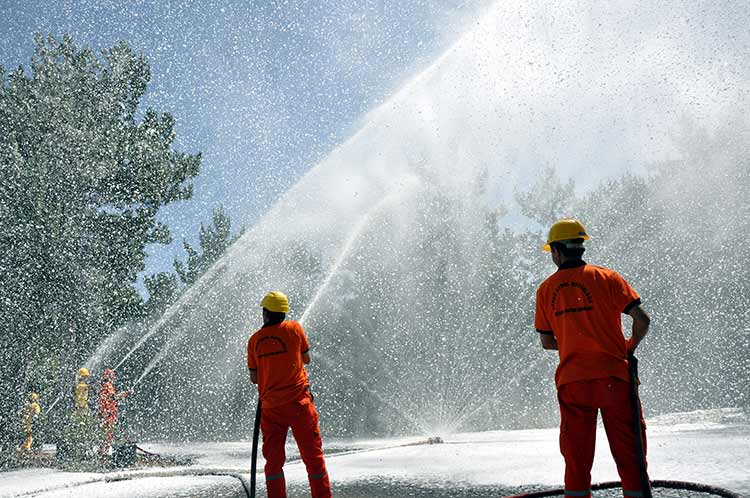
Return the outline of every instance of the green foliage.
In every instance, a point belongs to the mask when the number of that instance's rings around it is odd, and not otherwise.
[[[95,417],[89,413],[70,413],[67,417],[66,422],[63,427],[62,434],[57,444],[57,461],[65,465],[90,464],[95,464],[98,458],[97,449],[104,437],[104,432]]]
[[[546,167],[542,171],[532,188],[525,192],[519,192],[515,195],[521,209],[522,214],[546,227],[555,221],[566,216],[570,216],[576,199],[573,180],[571,179],[564,183],[559,178],[554,167]]]
[[[148,322],[158,318],[162,313],[214,263],[218,260],[226,250],[240,235],[231,235],[231,219],[222,205],[213,211],[211,222],[208,226],[201,223],[199,231],[199,247],[195,248],[186,241],[182,242],[186,253],[186,261],[175,259],[174,263],[175,273],[167,272],[161,272],[145,277],[144,283],[149,295],[148,299],[143,306],[144,314]]]
[[[175,259],[174,264],[175,270],[182,284],[190,286],[215,262],[236,239],[231,236],[231,220],[222,205],[213,211],[211,224],[207,226],[201,223],[199,234],[199,250],[192,247],[187,241],[182,241],[187,255],[186,263]]]
[[[650,334],[640,349],[644,404],[651,413],[733,406],[748,406],[750,398],[746,387],[750,366],[746,352],[750,342],[746,326],[748,315],[747,297],[750,293],[747,263],[750,253],[746,240],[750,230],[750,154],[744,142],[736,140],[748,128],[744,117],[726,116],[726,123],[712,134],[686,125],[676,142],[679,159],[654,165],[649,176],[626,175],[604,183],[582,197],[570,197],[557,177],[547,175],[530,191],[519,197],[525,213],[541,223],[545,223],[545,215],[574,215],[583,221],[592,238],[584,257],[588,262],[611,267],[621,273],[642,296],[645,309],[651,313],[653,320]],[[541,245],[545,236],[539,234],[536,244]],[[565,206],[556,212],[550,205]]]
[[[105,335],[140,312],[142,301],[133,284],[144,266],[146,244],[170,242],[169,229],[155,218],[161,206],[192,196],[191,179],[198,173],[201,157],[174,151],[174,117],[148,108],[140,118],[139,106],[150,79],[150,69],[145,57],[134,53],[124,41],[96,55],[91,49],[76,47],[69,35],[61,40],[38,36],[30,70],[0,71],[0,226],[0,320],[3,324],[0,411],[0,426],[4,427],[41,356],[60,356],[60,372],[74,371],[77,365]],[[60,378],[60,392],[67,392],[68,379]]]
[[[154,318],[161,314],[175,300],[179,293],[177,277],[175,274],[168,272],[158,272],[160,273],[145,277],[145,286],[149,294],[149,298],[145,305],[145,312],[147,317]]]

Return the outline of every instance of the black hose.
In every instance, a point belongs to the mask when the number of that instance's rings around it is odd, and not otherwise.
[[[247,498],[250,498],[252,495],[250,489],[251,488],[241,474],[237,474],[231,473],[233,474],[226,473],[228,474],[222,474],[224,475],[238,479],[240,482]],[[219,475],[223,475],[221,474],[216,474]],[[252,488],[253,490],[254,492],[254,488]]]
[[[656,480],[651,482],[653,487],[671,489],[677,489],[694,491],[708,493],[727,498],[743,498],[738,494],[725,489],[713,486],[696,483],[680,481],[662,480]]]
[[[259,398],[257,405],[254,424],[253,435],[251,464],[250,490],[249,495],[250,498],[255,498],[256,484],[257,458],[261,416],[261,402]]]
[[[711,494],[725,498],[743,498],[740,495],[725,489],[713,486],[690,482],[667,480],[656,480],[651,482],[651,488],[657,488],[694,491]],[[552,489],[535,492],[524,493],[503,497],[506,498],[539,498],[557,496],[564,496],[565,492],[563,488]],[[621,488],[621,481],[613,481],[595,484],[591,486],[591,491]]]
[[[638,389],[639,384],[638,369],[638,360],[631,351],[628,356],[628,360],[631,385],[631,401],[633,421],[633,429],[635,433],[636,446],[636,450],[640,474],[641,485],[641,489],[644,498],[652,498],[651,485],[647,471],[645,449],[643,438],[643,429],[641,421],[641,416],[640,401]]]
[[[631,401],[633,417],[633,428],[636,436],[637,452],[641,478],[642,490],[644,498],[652,498],[652,488],[659,488],[694,491],[707,493],[726,498],[743,498],[737,494],[727,490],[713,486],[683,481],[659,480],[650,482],[648,477],[642,433],[640,402],[638,391],[639,382],[638,373],[638,360],[631,352],[628,357],[631,386]],[[564,496],[565,492],[563,488],[559,488],[535,492],[513,495],[504,498],[538,498],[556,496]],[[621,482],[615,481],[591,485],[591,490],[598,490],[613,489],[621,487]]]

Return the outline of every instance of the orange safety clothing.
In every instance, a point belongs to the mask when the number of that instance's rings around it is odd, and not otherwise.
[[[111,381],[106,381],[102,383],[99,395],[99,411],[98,415],[104,432],[102,440],[99,449],[99,455],[107,455],[114,439],[115,426],[118,412],[116,389]]]
[[[591,497],[591,468],[593,464],[597,416],[600,410],[612,453],[620,475],[625,496],[642,496],[637,443],[633,425],[626,341],[622,331],[620,313],[627,313],[640,302],[639,296],[618,273],[612,270],[587,264],[582,260],[568,260],[560,265],[558,271],[546,279],[537,290],[535,326],[539,333],[553,335],[557,343],[560,360],[555,376],[561,413],[560,448],[566,463],[565,480],[565,496]],[[644,455],[645,459],[645,424],[643,427]]]
[[[286,498],[286,486],[283,471],[285,460],[285,444],[289,428],[291,428],[293,436],[298,446],[301,458],[306,467],[312,498],[332,498],[331,487],[325,464],[318,420],[318,415],[313,403],[311,394],[307,390],[300,399],[280,405],[267,407],[263,404],[261,416],[261,430],[263,438],[262,451],[266,461],[265,468],[267,494],[268,498]]]
[[[308,353],[310,347],[304,331],[298,322],[286,320],[273,325],[265,326],[253,334],[248,341],[247,350],[247,361],[249,370],[257,371],[258,388],[261,401],[264,410],[289,403],[303,398],[309,389],[309,380],[304,366],[303,355]]]
[[[565,473],[565,496],[591,497],[591,470],[594,458],[596,433],[597,413],[601,410],[603,423],[615,463],[622,482],[624,496],[634,497],[643,496],[641,479],[637,453],[637,442],[633,425],[630,392],[630,384],[618,378],[610,377],[600,379],[577,381],[565,384],[558,389],[558,397],[561,415],[560,448],[566,464]],[[639,410],[643,429],[644,459],[646,449],[645,422],[639,405]]]
[[[117,417],[118,409],[117,398],[116,391],[112,382],[106,381],[102,383],[99,395],[99,418],[104,423],[109,424],[114,423]]]
[[[560,361],[555,377],[557,387],[576,381],[610,377],[616,377],[629,382],[627,347],[621,324],[621,313],[628,313],[631,308],[641,302],[639,296],[618,273],[612,270],[588,264],[581,260],[565,261],[558,270],[544,281],[537,290],[536,301],[535,327],[540,334],[553,334],[557,342]]]

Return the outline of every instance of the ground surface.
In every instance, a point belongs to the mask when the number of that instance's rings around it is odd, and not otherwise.
[[[327,461],[335,495],[339,498],[411,497],[496,498],[521,491],[560,486],[563,464],[557,448],[557,429],[546,429],[445,435],[443,444],[423,444],[426,438],[413,438],[367,441],[327,441]],[[180,445],[144,444],[146,450],[193,458],[194,465],[187,467],[139,469],[113,473],[68,473],[45,469],[30,469],[0,473],[0,497],[24,496],[45,498],[60,497],[148,497],[180,497],[243,498],[245,494],[240,480],[232,475],[240,474],[249,482],[250,443],[246,442]],[[750,417],[739,410],[713,410],[659,417],[648,421],[650,471],[653,479],[690,481],[720,486],[750,498]],[[596,461],[592,473],[595,482],[618,480],[603,432],[599,431]],[[290,461],[285,468],[290,496],[308,496],[305,467],[298,461]],[[681,491],[655,490],[654,497],[709,497],[704,494]],[[619,491],[598,491],[596,497],[622,496]],[[258,496],[265,496],[263,477],[259,474]],[[296,449],[291,444],[288,449],[291,460],[295,458]]]

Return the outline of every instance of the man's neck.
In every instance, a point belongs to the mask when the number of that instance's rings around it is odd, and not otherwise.
[[[579,258],[567,258],[563,257],[558,268],[560,270],[579,267],[584,265],[587,263],[583,259]]]

